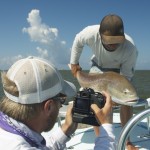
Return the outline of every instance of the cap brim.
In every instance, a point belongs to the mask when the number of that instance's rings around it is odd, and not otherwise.
[[[102,34],[101,33],[102,40],[103,40],[105,44],[116,44],[123,43],[125,39],[125,36],[124,35],[120,36],[109,36]]]
[[[63,84],[63,88],[61,92],[67,96],[68,97],[72,97],[76,95],[76,88],[74,84],[68,81],[64,80]]]

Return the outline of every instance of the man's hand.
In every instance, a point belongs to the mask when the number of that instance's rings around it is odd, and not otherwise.
[[[101,110],[96,104],[92,104],[91,107],[93,111],[94,112],[98,122],[100,123],[98,124],[106,124],[104,123],[112,124],[112,102],[111,98],[108,93],[104,92],[101,93],[106,97],[106,102],[103,108]]]
[[[83,70],[82,69],[79,64],[71,64],[71,71],[74,77],[76,77],[77,71]]]
[[[65,119],[65,123],[62,125],[62,129],[63,131],[68,137],[72,135],[75,131],[77,129],[78,123],[73,122],[72,114],[72,110],[73,106],[69,106],[69,109],[68,107]]]

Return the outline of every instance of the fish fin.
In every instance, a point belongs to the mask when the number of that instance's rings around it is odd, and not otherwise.
[[[71,64],[68,64],[69,69],[71,70]]]

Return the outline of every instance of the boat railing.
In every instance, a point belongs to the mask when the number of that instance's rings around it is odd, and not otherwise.
[[[150,138],[150,98],[146,99],[148,100],[143,100],[139,101],[139,102],[135,107],[145,106],[145,110],[133,116],[124,127],[122,130],[120,134],[119,140],[117,146],[117,150],[124,150],[125,146],[125,143],[130,133],[135,126],[144,119],[147,118],[147,125],[148,133],[145,135],[143,135],[144,139],[145,137]],[[65,107],[62,107],[59,113],[58,120],[58,126],[61,126],[61,118],[64,117],[65,117],[67,108],[67,106],[63,106]]]
[[[144,137],[150,138],[150,108],[147,108],[147,109],[133,116],[124,127],[121,132],[120,135],[119,140],[117,146],[117,150],[123,150],[125,149],[125,145],[126,141],[129,136],[129,135],[136,125],[144,119],[147,118],[147,124],[148,132],[145,136],[144,134]]]

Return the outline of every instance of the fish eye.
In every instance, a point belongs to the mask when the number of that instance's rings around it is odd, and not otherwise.
[[[126,89],[122,92],[125,94],[129,93],[129,91],[130,90]]]

